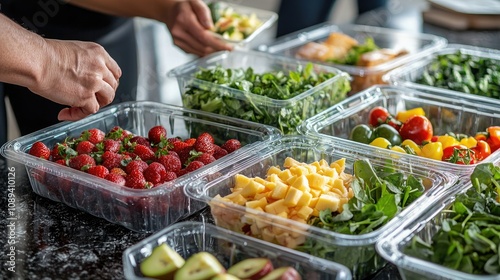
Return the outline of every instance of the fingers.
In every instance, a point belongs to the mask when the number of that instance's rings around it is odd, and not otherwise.
[[[200,1],[191,1],[190,3],[194,13],[203,27],[207,29],[211,29],[213,26],[213,21],[211,15],[210,9],[209,8],[204,2]]]
[[[121,69],[117,63],[112,57],[108,55],[106,60],[105,63],[106,66],[110,71],[113,75],[116,80],[117,80],[121,77],[122,73]]]

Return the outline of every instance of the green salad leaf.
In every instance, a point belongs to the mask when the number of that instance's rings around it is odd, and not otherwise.
[[[367,37],[364,42],[364,43],[356,45],[349,49],[349,50],[345,56],[339,59],[330,59],[326,61],[328,62],[337,64],[348,65],[356,65],[363,54],[366,53],[379,49],[379,48],[375,43],[374,39],[371,37]]]

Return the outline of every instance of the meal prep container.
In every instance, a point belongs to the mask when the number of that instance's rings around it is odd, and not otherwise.
[[[264,35],[265,31],[269,30],[276,22],[279,16],[274,12],[236,4],[231,2],[217,1],[210,1],[213,2],[220,2],[224,6],[231,7],[237,13],[244,15],[248,15],[255,14],[258,19],[262,22],[262,25],[246,38],[242,40],[234,40],[225,38],[221,35],[217,33],[214,33],[216,36],[227,42],[232,44],[241,49],[248,49],[255,45],[255,41],[260,37]]]
[[[267,45],[263,45],[258,48],[261,51],[297,58],[297,53],[300,48],[310,42],[316,42],[320,43],[326,40],[332,32],[337,32],[345,34],[355,39],[360,43],[364,42],[366,38],[370,37],[374,39],[375,44],[381,48],[385,48],[397,50],[407,50],[408,54],[399,57],[384,63],[371,67],[363,67],[359,66],[335,64],[326,62],[316,62],[316,63],[335,67],[350,74],[353,78],[351,95],[376,84],[385,84],[382,78],[388,71],[401,66],[409,62],[416,56],[424,57],[435,50],[442,48],[447,44],[447,40],[441,37],[429,34],[415,33],[410,33],[406,31],[370,26],[348,24],[342,25],[320,24],[293,33],[279,38],[274,43]]]
[[[334,77],[296,96],[286,100],[279,100],[235,89],[194,78],[196,72],[202,69],[213,68],[217,66],[233,69],[242,69],[253,68],[254,73],[262,73],[272,71],[282,71],[286,74],[290,71],[296,71],[299,66],[305,67],[307,62],[301,62],[294,59],[255,51],[235,51],[229,52],[218,52],[175,68],[169,72],[169,76],[177,78],[184,107],[198,109],[197,107],[201,102],[190,95],[185,93],[189,88],[200,89],[213,94],[217,94],[221,101],[221,105],[213,106],[201,106],[201,110],[206,110],[211,112],[254,121],[259,121],[264,124],[278,127],[285,134],[296,134],[296,128],[300,123],[295,120],[291,121],[288,116],[290,111],[300,118],[300,122],[345,99],[349,90],[348,74],[332,67],[313,64],[313,71],[317,73],[325,71],[335,73]],[[253,115],[258,115],[263,120],[254,120]]]
[[[182,222],[170,226],[160,231],[127,249],[123,252],[123,260],[124,272],[126,279],[149,279],[142,276],[138,265],[151,253],[153,248],[164,243],[168,245],[186,259],[193,254],[204,251],[214,255],[226,269],[240,260],[256,257],[265,257],[271,260],[275,268],[283,266],[292,266],[302,275],[302,279],[347,279],[351,279],[350,271],[345,266],[279,246],[221,228],[213,225],[200,222]]]
[[[398,112],[418,107],[423,107],[426,116],[432,123],[434,135],[442,135],[448,132],[461,133],[473,136],[478,132],[485,131],[487,127],[500,125],[500,114],[499,107],[492,103],[477,104],[475,96],[460,96],[438,89],[422,91],[400,87],[382,85],[372,87],[356,95],[352,96],[340,103],[303,122],[299,129],[304,134],[316,135],[328,139],[344,140],[368,150],[366,152],[386,156],[397,155],[419,163],[420,165],[430,169],[450,172],[460,175],[467,175],[471,173],[477,164],[463,165],[430,159],[414,155],[405,154],[349,140],[350,133],[357,124],[368,124],[369,113],[372,108],[379,106],[386,108],[394,117]],[[497,150],[481,162],[492,162],[500,157],[500,150]]]
[[[436,87],[420,84],[416,82],[422,75],[425,70],[435,61],[438,55],[445,55],[454,54],[459,51],[464,54],[470,55],[474,57],[485,58],[495,60],[500,64],[500,50],[456,44],[451,44],[446,47],[441,49],[436,49],[431,53],[425,55],[421,55],[412,63],[389,72],[389,73],[383,78],[393,85],[402,86],[417,89],[423,91],[435,91]],[[454,94],[456,99],[465,99],[474,98],[474,104],[484,103],[488,104],[493,103],[500,107],[500,99],[482,96],[454,90],[447,88],[440,88],[438,93]],[[496,86],[500,87],[500,84]]]
[[[385,259],[396,265],[402,277],[407,280],[428,279],[453,280],[468,280],[472,279],[485,280],[499,279],[500,274],[494,275],[483,275],[471,274],[452,269],[429,261],[405,254],[405,249],[410,243],[414,237],[418,236],[425,242],[429,242],[442,226],[442,218],[446,217],[446,209],[452,206],[458,194],[465,193],[472,185],[469,179],[460,184],[455,187],[451,188],[437,201],[433,207],[419,215],[414,217],[410,223],[395,230],[395,231],[381,239],[376,245],[377,252]],[[493,163],[498,166],[500,162]]]
[[[293,236],[306,238],[306,242],[310,241],[317,242],[313,255],[327,259],[344,265],[350,269],[354,278],[361,279],[374,273],[387,263],[375,252],[375,242],[384,235],[405,224],[406,218],[422,211],[444,190],[454,184],[458,180],[456,175],[445,173],[438,173],[402,158],[398,159],[384,158],[367,153],[361,148],[353,148],[342,144],[337,141],[305,136],[286,136],[269,142],[266,146],[248,153],[248,157],[241,157],[236,160],[229,160],[207,173],[190,182],[185,188],[187,195],[210,205],[212,214],[216,225],[242,233],[245,223],[245,215],[250,214],[257,224],[271,225]],[[232,203],[213,198],[219,195],[223,197],[231,193],[230,188],[234,186],[236,174],[242,174],[250,178],[257,177],[265,178],[268,169],[272,166],[282,166],[286,157],[291,157],[299,162],[310,163],[323,159],[330,163],[345,157],[345,172],[353,175],[353,164],[356,159],[369,159],[373,167],[391,166],[405,175],[411,174],[422,179],[427,190],[424,194],[386,224],[380,228],[370,233],[359,235],[353,235],[341,234],[302,223]],[[318,248],[317,245],[324,246],[328,248]]]
[[[188,199],[184,194],[183,186],[195,177],[197,172],[215,167],[226,159],[224,157],[195,171],[151,189],[140,190],[118,185],[101,178],[56,163],[31,156],[28,152],[35,141],[41,141],[50,147],[68,137],[78,137],[84,129],[97,128],[107,132],[116,125],[137,135],[147,136],[149,129],[156,125],[162,125],[166,128],[168,137],[179,137],[186,139],[193,135],[199,135],[202,131],[211,133],[217,141],[217,137],[224,139],[236,138],[241,140],[243,147],[233,153],[237,155],[253,145],[262,146],[264,141],[282,136],[275,128],[207,113],[185,109],[180,107],[144,101],[123,103],[106,108],[95,114],[76,122],[64,122],[10,141],[2,146],[1,153],[5,158],[24,164],[33,190],[36,194],[84,211],[135,231],[145,232],[156,231],[202,208],[205,204]]]

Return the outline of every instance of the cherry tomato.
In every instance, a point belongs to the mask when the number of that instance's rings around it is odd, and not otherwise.
[[[462,164],[465,165],[474,164],[476,161],[475,153],[470,149],[463,145],[459,144],[460,145],[455,145],[447,147],[443,150],[443,152],[442,161],[446,161],[452,163]]]
[[[478,140],[477,143],[476,147],[472,148],[473,151],[477,160],[477,161],[481,161],[488,157],[490,154],[491,156],[491,149],[489,145],[486,141],[482,140]]]
[[[399,131],[400,134],[403,139],[409,139],[414,141],[417,145],[421,145],[423,142],[432,140],[433,134],[433,128],[431,122],[424,116],[416,115],[409,118],[401,127]]]
[[[387,118],[390,116],[389,112],[383,107],[379,106],[372,108],[369,114],[369,124],[374,127],[376,127],[383,123],[385,123]]]

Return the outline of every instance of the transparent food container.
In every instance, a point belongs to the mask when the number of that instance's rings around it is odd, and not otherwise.
[[[297,71],[299,67],[305,69],[307,62],[301,62],[294,59],[253,51],[234,51],[230,52],[219,52],[183,65],[176,68],[169,72],[169,76],[177,78],[184,107],[217,113],[277,127],[285,134],[296,134],[296,128],[303,120],[316,114],[338,102],[345,99],[349,90],[349,78],[348,74],[332,67],[313,64],[312,71],[316,73],[324,72],[335,73],[334,77],[291,98],[284,100],[275,99],[265,96],[251,93],[247,91],[236,89],[195,78],[195,74],[202,69],[210,69],[220,66],[226,69],[245,69],[252,68],[255,73],[262,73],[282,71],[285,75],[292,71]]]
[[[414,217],[410,223],[397,229],[377,242],[376,247],[378,253],[385,259],[396,265],[403,279],[411,280],[424,279],[461,280],[467,280],[471,279],[486,280],[499,279],[500,274],[492,275],[486,275],[472,274],[457,270],[423,259],[408,254],[407,250],[414,238],[418,238],[427,243],[431,242],[433,237],[443,226],[443,220],[449,216],[447,212],[451,207],[459,195],[463,195],[468,189],[473,187],[470,180],[465,180],[460,184],[448,190],[435,204],[435,205],[420,215]],[[485,206],[483,203],[477,203],[481,205],[478,209]],[[480,234],[482,234],[487,230],[483,229]],[[494,165],[499,166],[498,161]],[[471,256],[470,251],[467,255]]]
[[[374,273],[387,263],[375,252],[375,242],[385,234],[404,224],[406,217],[413,215],[421,211],[437,197],[439,193],[451,186],[457,181],[457,176],[445,173],[437,173],[433,170],[423,168],[413,162],[395,158],[383,158],[372,155],[359,148],[354,149],[336,141],[304,136],[286,136],[271,142],[265,147],[253,151],[246,157],[241,157],[236,160],[231,160],[186,185],[185,190],[188,196],[209,204],[216,225],[284,246],[299,249],[294,245],[315,244],[306,253],[343,264],[350,269],[354,278],[361,279]],[[231,193],[230,188],[234,187],[237,173],[252,178],[256,177],[265,178],[269,168],[273,166],[283,166],[286,157],[291,157],[299,162],[310,163],[324,159],[329,163],[345,158],[345,173],[353,175],[353,163],[359,159],[368,159],[374,168],[390,167],[397,171],[404,176],[412,175],[422,180],[426,190],[422,195],[383,226],[371,232],[358,235],[342,234],[279,216],[215,198],[219,195],[223,197]],[[268,230],[272,230],[273,235],[263,234]],[[252,219],[251,227],[247,222]],[[283,236],[284,240],[278,237]]]
[[[461,175],[468,175],[478,163],[464,165],[407,154],[397,152],[349,140],[350,134],[355,126],[361,124],[368,124],[370,110],[375,107],[382,106],[395,116],[397,112],[420,107],[425,111],[425,115],[432,123],[434,135],[443,135],[449,132],[466,134],[473,137],[478,132],[485,132],[487,127],[500,125],[500,118],[498,108],[495,104],[489,103],[478,104],[474,96],[458,96],[439,89],[424,91],[400,87],[382,85],[372,87],[354,96],[350,97],[342,102],[303,122],[299,129],[304,134],[317,135],[330,139],[342,139],[361,147],[368,149],[370,153],[379,154],[387,156],[394,154],[418,162],[427,168],[451,172]],[[492,162],[500,157],[500,150],[497,150],[481,162]]]
[[[391,84],[399,86],[414,88],[423,91],[432,91],[436,89],[436,87],[418,83],[418,79],[420,79],[425,71],[429,69],[430,65],[436,60],[438,55],[451,55],[460,52],[478,59],[487,59],[496,60],[498,65],[500,62],[500,51],[498,50],[458,44],[451,44],[446,47],[441,49],[437,49],[426,55],[419,56],[414,62],[404,67],[399,68],[389,72],[384,78]],[[474,104],[483,103],[494,103],[500,106],[500,97],[488,97],[469,93],[462,91],[453,90],[448,87],[446,88],[440,88],[441,92],[451,94],[455,94],[457,99],[463,99],[474,98]],[[500,91],[500,84],[496,85],[497,92]]]
[[[418,33],[412,33],[405,31],[371,26],[347,24],[342,25],[320,24],[315,26],[307,28],[279,38],[272,44],[259,46],[258,50],[271,53],[300,59],[297,54],[300,48],[310,42],[315,42],[320,43],[325,41],[331,33],[336,32],[345,34],[357,40],[360,44],[365,42],[366,38],[373,38],[375,44],[380,48],[385,48],[398,51],[401,50],[406,50],[407,54],[399,56],[394,59],[372,66],[362,66],[335,64],[327,62],[314,61],[317,63],[332,66],[342,70],[350,74],[353,78],[351,83],[352,87],[351,95],[376,84],[385,84],[383,77],[388,71],[401,66],[409,62],[415,56],[424,56],[437,49],[444,47],[447,43],[446,39],[434,35]]]
[[[265,32],[271,28],[276,22],[279,16],[274,12],[236,4],[231,2],[217,1],[210,1],[214,3],[218,2],[221,8],[231,8],[234,12],[234,13],[247,16],[254,15],[261,21],[261,25],[245,38],[241,39],[237,39],[225,38],[221,34],[213,33],[218,37],[225,41],[234,45],[239,48],[244,49],[248,49],[255,45],[256,40],[263,36]]]
[[[123,103],[106,108],[95,114],[76,122],[63,122],[10,141],[2,146],[1,153],[5,158],[24,164],[33,190],[36,194],[84,211],[135,231],[146,232],[156,231],[202,208],[204,204],[190,199],[183,193],[183,186],[203,169],[209,169],[224,161],[224,157],[195,171],[150,189],[132,189],[51,161],[31,156],[28,152],[35,141],[43,141],[49,148],[69,137],[78,137],[84,130],[95,128],[107,132],[116,125],[137,135],[147,136],[149,129],[156,125],[162,125],[166,128],[168,137],[179,137],[187,139],[202,132],[210,132],[216,140],[233,138],[241,139],[242,148],[233,153],[237,155],[253,145],[261,146],[263,142],[280,136],[279,131],[271,127],[206,113],[163,104],[143,101]]]
[[[123,258],[124,272],[126,279],[150,279],[142,276],[139,266],[144,259],[151,254],[153,248],[161,244],[165,243],[186,259],[193,254],[204,251],[214,255],[226,269],[237,262],[246,258],[265,257],[271,260],[274,268],[285,266],[294,267],[301,275],[303,279],[351,279],[350,271],[346,267],[339,264],[305,254],[230,231],[210,224],[199,222],[182,222],[170,226],[145,239],[124,251]]]

